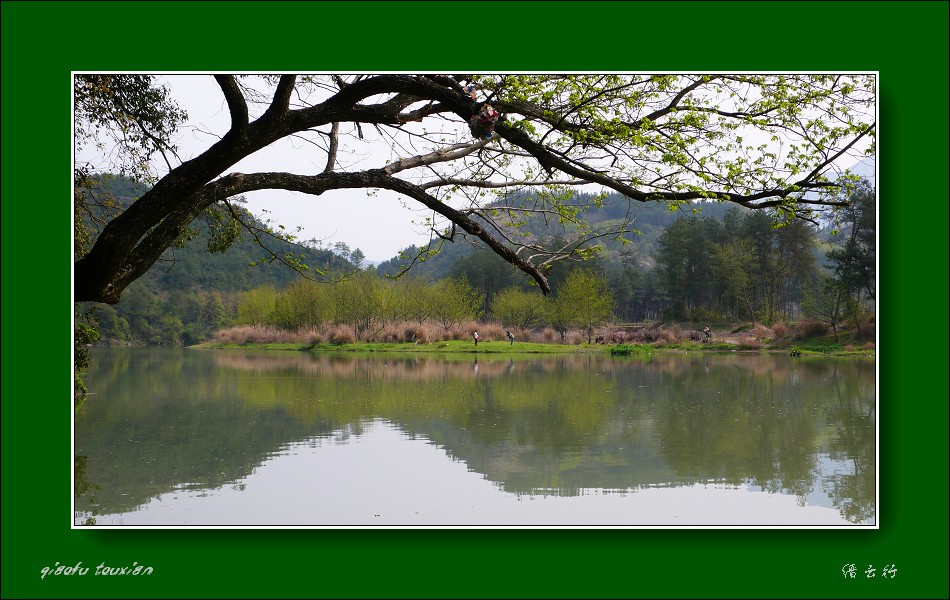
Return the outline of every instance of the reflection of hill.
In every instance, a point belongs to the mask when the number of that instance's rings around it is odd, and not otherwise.
[[[179,487],[215,487],[245,477],[289,440],[330,433],[332,428],[323,423],[302,423],[276,406],[266,411],[249,411],[236,388],[238,383],[189,360],[185,352],[160,349],[128,351],[97,348],[97,355],[115,354],[119,360],[96,360],[88,378],[95,393],[76,420],[76,456],[87,456],[85,475],[89,483],[99,487],[94,497],[102,512],[122,512],[131,510],[149,498]],[[84,508],[85,503],[76,502],[78,510]]]
[[[485,478],[497,484],[506,491],[520,494],[577,495],[585,489],[630,489],[691,483],[695,481],[681,477],[668,467],[658,448],[649,442],[648,425],[624,423],[622,419],[613,418],[607,427],[615,430],[587,447],[567,452],[558,452],[556,448],[512,442],[484,445],[467,431],[453,428],[445,424],[435,423],[422,434],[444,448],[453,458],[465,462],[471,470],[484,474]],[[646,441],[633,441],[629,437],[642,437]]]
[[[479,358],[477,372],[473,357],[320,355],[230,352],[109,350],[118,353],[109,373],[94,369],[87,378],[98,393],[77,421],[77,455],[87,455],[87,480],[102,487],[96,498],[103,512],[124,512],[152,497],[184,485],[210,487],[238,481],[288,444],[341,431],[358,434],[361,423],[379,418],[395,423],[411,437],[424,437],[510,493],[578,494],[583,488],[620,489],[712,482],[751,483],[803,496],[820,486],[856,521],[874,507],[874,368],[870,361],[797,361],[771,356],[661,356],[647,362],[594,356]],[[822,480],[815,465],[819,448],[836,460],[852,460],[857,474]]]
[[[527,493],[543,490],[551,494],[574,494],[583,488],[631,488],[717,482],[736,484],[748,482],[766,489],[804,496],[821,484],[833,499],[840,492],[841,482],[815,481],[820,447],[826,453],[846,444],[849,457],[871,471],[848,477],[869,486],[859,492],[851,484],[851,505],[863,502],[866,511],[854,510],[858,521],[868,517],[867,509],[874,497],[873,386],[873,365],[853,361],[840,363],[794,362],[778,363],[770,356],[703,359],[671,358],[646,365],[602,365],[610,383],[606,389],[615,399],[596,428],[583,433],[581,443],[544,445],[532,437],[532,419],[493,415],[487,441],[483,428],[454,429],[450,424],[435,424],[424,433],[457,458],[510,492]],[[848,407],[838,403],[844,395],[832,389],[843,381],[852,382],[847,397],[864,399]],[[868,436],[861,440],[838,434],[844,422]],[[508,428],[508,436],[497,433],[498,425]],[[869,368],[862,385],[856,376]]]

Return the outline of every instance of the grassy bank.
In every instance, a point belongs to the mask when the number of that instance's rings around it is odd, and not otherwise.
[[[876,345],[868,339],[868,332],[873,333],[873,324],[866,324],[863,336],[857,337],[850,331],[840,331],[834,336],[823,323],[804,321],[792,324],[776,323],[771,327],[749,323],[712,325],[710,343],[703,344],[701,325],[682,323],[648,323],[640,325],[604,326],[593,331],[594,344],[587,343],[588,337],[578,330],[570,330],[562,337],[552,329],[515,331],[515,344],[509,344],[506,329],[496,324],[471,321],[452,329],[414,323],[391,324],[358,337],[352,326],[340,325],[298,330],[287,330],[270,326],[235,326],[217,331],[211,340],[196,347],[353,352],[423,352],[427,353],[546,354],[609,353],[616,355],[639,355],[660,352],[754,352],[785,353],[797,356],[808,354],[833,355],[874,355]],[[477,350],[472,337],[477,330],[480,338]]]
[[[874,356],[874,349],[849,348],[836,344],[809,342],[771,347],[755,347],[726,342],[705,344],[698,343],[642,344],[579,344],[575,345],[523,342],[517,342],[513,345],[500,341],[479,342],[477,349],[470,340],[448,340],[430,343],[388,342],[363,342],[336,344],[270,343],[231,343],[209,342],[191,347],[202,349],[248,349],[278,351],[341,352],[399,352],[465,354],[569,354],[588,353],[609,354],[619,356],[633,356],[657,353],[677,353],[696,352],[719,353],[771,353],[792,354],[796,356],[818,355],[851,356]]]
[[[236,326],[218,331],[211,340],[194,347],[203,348],[331,352],[401,352],[467,354],[554,354],[607,353],[626,356],[659,353],[694,352],[717,353],[782,353],[798,356],[810,355],[874,356],[875,344],[867,339],[868,327],[859,339],[853,332],[839,330],[838,335],[831,334],[825,325],[812,321],[804,321],[790,326],[778,322],[771,327],[749,323],[712,327],[710,343],[701,343],[702,334],[697,325],[670,323],[602,327],[594,331],[594,344],[587,343],[587,336],[578,331],[570,331],[562,338],[552,329],[524,331],[515,330],[516,342],[510,345],[504,328],[496,324],[472,321],[452,330],[409,323],[388,326],[367,334],[359,342],[353,328],[345,325],[290,331],[268,326]],[[480,338],[477,349],[472,338],[476,330]]]
[[[234,349],[290,350],[320,352],[326,351],[341,352],[415,352],[430,353],[539,354],[605,353],[610,347],[602,345],[570,345],[522,342],[511,343],[500,341],[491,341],[479,342],[477,349],[471,340],[448,340],[431,343],[391,342],[361,342],[337,344],[326,343],[314,344],[284,343],[258,343],[232,344],[209,342],[193,346],[195,348]]]

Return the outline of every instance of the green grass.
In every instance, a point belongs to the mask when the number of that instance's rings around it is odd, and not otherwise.
[[[655,348],[647,344],[619,344],[619,345],[611,347],[609,351],[611,355],[619,356],[642,355],[654,353]]]
[[[841,351],[843,347],[840,343],[826,342],[818,342],[813,341],[809,342],[802,342],[792,345],[792,348],[804,352],[804,351],[822,353]]]
[[[784,352],[797,351],[802,354],[865,355],[874,355],[875,351],[862,349],[844,350],[841,344],[824,341],[803,341],[777,347],[749,348],[739,345],[724,343],[681,342],[657,346],[645,344],[593,345],[583,344],[575,345],[544,343],[515,342],[514,346],[505,341],[481,341],[477,348],[469,340],[451,340],[431,343],[359,343],[310,345],[299,343],[227,344],[207,342],[193,346],[193,348],[328,352],[402,352],[456,354],[488,354],[495,355],[518,354],[550,354],[607,353],[616,356],[644,355],[663,352],[724,352],[747,351]]]
[[[339,344],[322,343],[313,345],[300,343],[230,344],[207,342],[193,346],[194,348],[217,349],[257,349],[264,350],[358,352],[395,352],[497,354],[553,354],[598,353],[606,352],[610,346],[585,344],[575,345],[517,342],[511,344],[506,341],[483,341],[476,347],[472,341],[464,340],[450,340],[431,343],[396,342],[392,343],[362,342]]]
[[[306,348],[312,351],[394,352],[458,353],[501,354],[524,353],[541,353],[552,354],[604,352],[606,347],[602,346],[549,344],[539,343],[517,342],[513,345],[506,341],[490,341],[480,342],[477,347],[469,340],[450,340],[431,343],[356,343],[335,345],[331,344],[318,344]]]
[[[231,343],[225,343],[206,342],[190,346],[191,348],[210,349],[244,349],[267,350],[294,351],[300,351],[307,349],[307,344],[297,343],[247,343],[243,344]]]

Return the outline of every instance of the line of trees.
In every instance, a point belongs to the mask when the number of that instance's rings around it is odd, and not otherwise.
[[[760,212],[739,213],[728,212],[722,221],[703,218],[679,218],[659,238],[658,271],[662,287],[668,296],[669,304],[663,315],[670,320],[741,320],[762,321],[769,324],[796,313],[807,285],[817,277],[819,267],[815,250],[818,245],[816,229],[805,222],[792,222],[780,228],[773,227],[768,214]]]
[[[226,292],[195,290],[188,291],[174,290],[160,295],[153,293],[146,286],[136,282],[127,291],[120,304],[113,306],[101,304],[86,308],[80,315],[79,321],[85,325],[94,325],[103,340],[115,343],[129,343],[172,346],[190,345],[202,342],[212,336],[215,331],[234,324],[239,294]]]
[[[776,228],[766,212],[729,211],[722,220],[681,216],[660,235],[657,246],[657,266],[653,273],[638,273],[639,277],[651,281],[655,304],[665,305],[660,317],[665,320],[688,321],[751,321],[770,325],[778,321],[807,317],[826,323],[837,336],[840,325],[846,324],[855,330],[857,339],[867,338],[873,332],[864,325],[872,319],[876,276],[876,233],[875,190],[867,180],[861,180],[842,214],[839,231],[826,231],[827,237],[815,226],[798,220]]]
[[[196,344],[211,337],[215,331],[236,324],[271,326],[292,331],[331,325],[349,325],[357,339],[364,339],[390,324],[405,323],[436,325],[445,334],[457,332],[461,325],[483,317],[522,333],[550,326],[564,341],[571,330],[581,330],[591,342],[596,328],[608,322],[679,321],[772,323],[809,317],[827,324],[835,334],[847,323],[860,337],[868,337],[875,293],[875,189],[862,180],[831,244],[815,226],[798,220],[776,229],[767,212],[731,210],[718,217],[683,214],[660,232],[652,256],[640,256],[640,245],[629,244],[617,251],[609,250],[584,263],[561,263],[548,276],[558,283],[556,293],[543,297],[529,279],[487,249],[458,257],[445,276],[434,280],[412,274],[393,281],[371,267],[362,271],[350,261],[347,275],[328,276],[323,283],[301,278],[285,286],[266,281],[245,292],[205,290],[157,290],[140,282],[130,286],[121,303],[96,307],[97,327],[104,339],[166,345]],[[187,261],[189,254],[183,251],[179,259]],[[335,252],[349,251],[342,244]]]
[[[564,340],[569,329],[581,329],[591,343],[595,329],[612,319],[614,303],[606,278],[588,269],[575,269],[555,295],[544,296],[537,290],[529,291],[512,285],[495,295],[488,312],[483,311],[485,292],[473,287],[465,277],[449,277],[432,282],[419,278],[405,277],[395,280],[381,277],[371,268],[332,283],[324,283],[302,278],[281,292],[271,286],[258,287],[244,294],[237,308],[237,323],[243,325],[268,326],[297,331],[322,327],[345,325],[351,327],[357,340],[364,340],[388,326],[408,323],[437,325],[445,335],[456,332],[467,322],[487,317],[510,329],[525,331],[550,325]]]
[[[292,331],[329,325],[347,325],[356,339],[365,339],[391,323],[427,324],[446,334],[457,331],[461,325],[485,317],[519,333],[549,327],[564,341],[571,330],[581,330],[591,342],[596,328],[607,322],[679,321],[713,323],[748,321],[769,325],[808,317],[826,324],[835,335],[844,325],[856,331],[856,338],[869,340],[875,293],[875,190],[862,179],[838,225],[840,229],[835,236],[801,220],[776,228],[768,212],[737,209],[722,211],[712,204],[697,215],[684,214],[651,233],[647,241],[609,247],[587,262],[560,262],[547,274],[557,291],[544,297],[527,276],[487,249],[430,259],[425,265],[445,260],[448,264],[393,280],[371,267],[360,271],[361,253],[339,242],[323,259],[329,265],[338,260],[337,275],[324,278],[324,283],[302,278],[284,283],[232,261],[226,268],[247,271],[248,291],[184,288],[148,276],[130,286],[118,305],[97,305],[95,325],[105,341],[187,346],[209,339],[216,331],[236,324],[266,325]],[[186,264],[201,260],[202,252],[186,247],[177,252],[175,268],[161,272],[166,280]],[[210,260],[217,255],[206,255],[206,268],[215,269]],[[204,278],[212,288],[220,278]]]
[[[827,256],[831,272],[822,274],[805,294],[802,307],[806,314],[829,325],[838,339],[839,325],[847,324],[854,329],[858,338],[869,337],[873,332],[864,326],[873,314],[873,303],[876,299],[876,224],[875,191],[866,180],[861,180],[858,185],[849,205],[843,212],[842,218],[844,242],[828,251]]]
[[[433,283],[417,278],[403,278],[393,281],[378,276],[373,269],[367,269],[328,283],[301,278],[281,292],[271,286],[262,286],[246,292],[238,306],[237,323],[244,325],[271,326],[289,330],[311,329],[327,325],[337,326],[344,325],[350,326],[359,341],[375,330],[389,324],[412,322],[420,324],[435,323],[448,332],[459,327],[465,321],[480,318],[484,294],[474,288],[464,279],[446,278]]]

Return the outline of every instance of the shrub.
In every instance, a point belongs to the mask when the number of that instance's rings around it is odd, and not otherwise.
[[[627,341],[638,343],[652,343],[660,340],[661,336],[660,330],[654,327],[655,328],[645,328],[633,331],[627,334],[625,337]]]
[[[320,344],[324,343],[326,338],[322,331],[316,329],[312,329],[307,332],[307,342],[310,347]]]
[[[512,332],[516,341],[532,341],[533,333],[531,329],[516,328],[512,330]],[[503,339],[507,339],[505,336]]]
[[[356,337],[352,327],[345,325],[339,325],[331,329],[328,336],[329,342],[336,345],[352,343],[356,342]]]
[[[827,335],[828,329],[828,325],[816,320],[808,319],[799,322],[795,325],[794,332],[794,339],[800,340]]]
[[[389,343],[396,343],[404,341],[404,330],[398,326],[390,324],[383,327],[377,332],[370,336],[370,341]]]
[[[287,331],[268,326],[253,325],[244,325],[216,331],[212,337],[212,341],[225,344],[242,344],[291,343],[307,343],[309,332]]]
[[[428,343],[430,339],[429,333],[426,327],[416,324],[408,323],[403,326],[403,341],[410,342]]]
[[[701,342],[703,339],[703,334],[701,331],[688,329],[682,331],[679,337],[681,341],[694,341]]]
[[[772,332],[776,339],[784,339],[788,334],[788,327],[782,322],[780,321],[775,323],[772,327]]]
[[[747,349],[756,350],[761,349],[763,344],[760,340],[754,337],[750,336],[743,336],[738,339],[738,346],[743,349]]]
[[[474,332],[478,331],[480,341],[497,341],[505,338],[505,329],[493,322],[483,323],[476,321],[468,321],[461,324],[457,330],[450,332],[447,339],[462,340],[473,340]]]
[[[505,331],[507,330],[503,327],[495,323],[484,323],[477,326],[479,327],[478,331],[481,339],[487,341],[497,341],[506,340]]]

